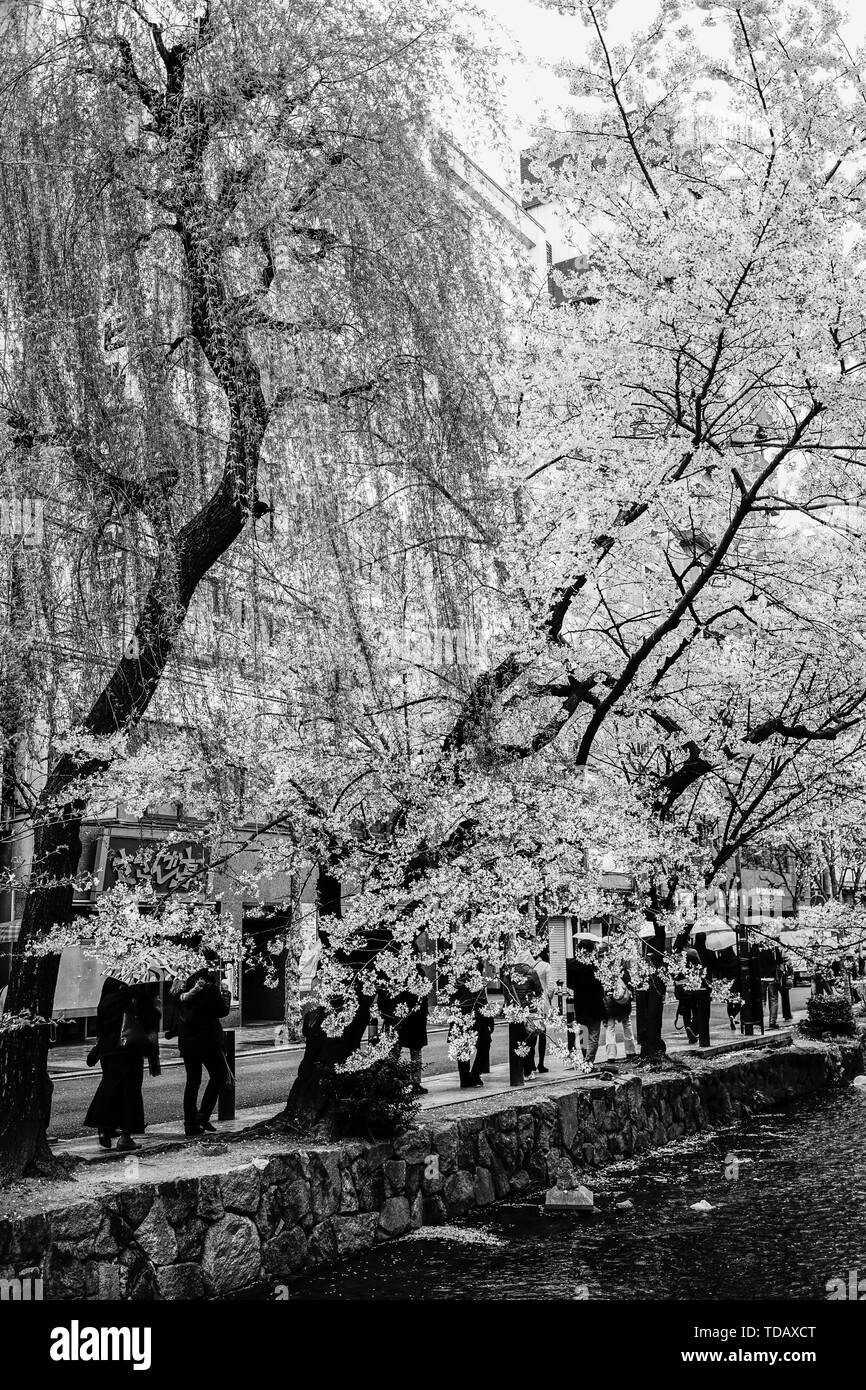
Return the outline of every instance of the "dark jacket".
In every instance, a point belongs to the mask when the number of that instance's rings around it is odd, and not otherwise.
[[[757,954],[759,974],[762,980],[774,980],[778,982],[780,976],[783,957],[781,950],[774,946],[762,946]]]
[[[603,988],[595,969],[594,963],[572,958],[566,961],[566,981],[573,994],[575,1020],[579,1023],[586,1024],[599,1022],[606,1017]]]
[[[125,1014],[132,1009],[134,997],[133,987],[109,976],[104,983],[96,1014],[96,1026],[97,1044],[94,1051],[100,1060],[120,1051],[120,1037]]]
[[[218,985],[208,978],[194,997],[180,1003],[177,1018],[177,1029],[179,1049],[182,1056],[205,1052],[215,1047],[222,1050],[224,1045],[223,1031],[220,1020],[228,1014],[230,1007]],[[185,988],[184,993],[195,984],[195,977]]]

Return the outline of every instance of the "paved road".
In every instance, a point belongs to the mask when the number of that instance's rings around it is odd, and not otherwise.
[[[276,1111],[284,1102],[302,1056],[300,1047],[286,1050],[274,1050],[261,1055],[238,1055],[236,1102],[238,1108],[249,1108],[273,1103]],[[99,1069],[85,1076],[54,1076],[55,1086],[50,1137],[69,1138],[93,1132],[83,1130],[82,1120],[99,1078]],[[144,1101],[146,1124],[176,1121],[182,1115],[183,1065],[165,1065],[160,1078],[150,1078],[145,1072]],[[443,1030],[430,1032],[430,1043],[424,1054],[425,1070],[432,1075],[455,1070],[454,1063],[447,1057],[447,1038]],[[712,1042],[724,1042],[740,1033],[730,1033],[724,1006],[714,1006],[712,1020]],[[670,1045],[682,1046],[686,1041],[682,1033],[674,1033],[672,1020],[677,1004],[669,997],[665,1011],[664,1034]],[[498,1063],[507,1061],[507,1030],[500,1022],[495,1028],[491,1061]],[[795,1009],[803,1008],[808,991],[798,989],[791,997]]]
[[[263,1055],[240,1055],[237,1060],[236,1104],[240,1109],[273,1103],[276,1111],[284,1103],[302,1055],[299,1049],[274,1050]],[[55,1087],[52,1106],[52,1121],[49,1134],[52,1138],[68,1138],[93,1132],[82,1129],[82,1120],[99,1079],[99,1068],[86,1076],[54,1077]],[[146,1124],[174,1121],[182,1115],[183,1066],[165,1066],[159,1078],[150,1078],[146,1071],[143,1092]],[[431,1032],[429,1045],[424,1054],[425,1068],[431,1075],[455,1070],[454,1063],[448,1058],[445,1032]],[[506,1061],[506,1030],[500,1026],[494,1034],[493,1061]]]

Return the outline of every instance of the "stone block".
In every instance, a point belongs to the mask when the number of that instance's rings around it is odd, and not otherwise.
[[[439,1194],[424,1198],[424,1225],[442,1225],[447,1223],[448,1214],[443,1197]]]
[[[376,1212],[335,1217],[333,1223],[338,1257],[357,1253],[372,1247],[375,1242],[379,1219]]]
[[[406,1162],[401,1159],[395,1159],[387,1162],[384,1166],[386,1189],[389,1195],[401,1195],[405,1193],[407,1170]]]
[[[496,1195],[492,1178],[488,1169],[480,1167],[475,1170],[474,1188],[476,1205],[481,1206],[489,1204],[495,1200]]]
[[[455,1125],[437,1126],[432,1132],[432,1149],[438,1155],[440,1171],[445,1172],[453,1172],[457,1167],[458,1143],[458,1133],[456,1124]]]
[[[200,1218],[208,1222],[220,1219],[225,1214],[220,1185],[220,1178],[216,1175],[208,1175],[200,1178],[197,1205],[197,1213]]]
[[[548,1190],[545,1195],[545,1207],[555,1209],[585,1211],[594,1209],[594,1198],[592,1192],[582,1184],[574,1188],[566,1189],[555,1186]]]
[[[333,1262],[337,1256],[337,1250],[336,1235],[333,1221],[329,1219],[321,1222],[314,1227],[308,1239],[308,1262],[317,1265]]]
[[[310,1197],[314,1221],[319,1222],[333,1215],[339,1210],[342,1187],[342,1178],[339,1149],[313,1150],[310,1156],[311,1176]]]
[[[181,1178],[161,1183],[157,1186],[157,1195],[161,1202],[168,1222],[172,1225],[182,1224],[195,1211],[198,1195],[198,1180],[194,1178]]]
[[[161,1298],[168,1301],[199,1300],[205,1298],[205,1286],[201,1267],[195,1263],[180,1263],[157,1268],[155,1272],[156,1286]]]
[[[177,1258],[180,1262],[188,1262],[192,1260],[198,1260],[201,1256],[208,1224],[199,1217],[193,1215],[183,1224],[175,1228],[178,1251]]]
[[[475,1203],[475,1186],[473,1176],[467,1171],[458,1171],[446,1180],[443,1193],[445,1205],[449,1215],[458,1215],[472,1208]]]
[[[405,1196],[392,1196],[385,1203],[379,1215],[378,1230],[384,1237],[389,1238],[402,1234],[409,1228],[411,1213],[409,1201]]]
[[[359,1212],[359,1200],[349,1168],[342,1168],[341,1173],[341,1189],[339,1207],[339,1214],[352,1214]]]
[[[421,1163],[431,1151],[431,1133],[428,1125],[411,1129],[396,1139],[394,1143],[393,1150],[395,1157],[402,1159],[408,1164]]]
[[[50,1226],[52,1243],[70,1243],[89,1247],[96,1236],[103,1219],[103,1208],[97,1202],[85,1202],[56,1210],[50,1213]]]
[[[85,1277],[86,1281],[85,1298],[89,1301],[121,1301],[127,1297],[129,1269],[118,1261],[89,1262],[85,1267]]]
[[[294,1273],[305,1265],[307,1256],[307,1237],[298,1225],[285,1230],[265,1243],[262,1248],[262,1264],[265,1275],[272,1280],[280,1280]]]
[[[282,1211],[288,1221],[311,1228],[317,1219],[313,1207],[313,1196],[310,1183],[299,1178],[281,1189],[279,1194]]]
[[[134,1234],[136,1243],[146,1256],[155,1264],[168,1264],[177,1259],[178,1247],[175,1232],[169,1223],[161,1199],[156,1199],[145,1218]]]
[[[133,1229],[137,1228],[148,1214],[155,1199],[155,1190],[153,1186],[142,1184],[124,1187],[117,1195],[117,1205],[124,1218]]]
[[[80,1300],[86,1298],[85,1264],[73,1246],[54,1246],[49,1250],[42,1267],[43,1273],[44,1295],[51,1300]]]
[[[254,1284],[261,1274],[261,1247],[257,1228],[249,1218],[238,1214],[230,1213],[207,1229],[202,1256],[202,1266],[209,1291],[219,1298]]]
[[[259,1205],[261,1194],[261,1173],[255,1165],[250,1164],[228,1171],[220,1176],[220,1188],[223,1204],[226,1211],[232,1211],[251,1216],[255,1214]]]
[[[38,1214],[18,1218],[14,1221],[9,1253],[12,1263],[29,1265],[39,1263],[48,1247],[50,1236],[49,1220],[44,1214]]]

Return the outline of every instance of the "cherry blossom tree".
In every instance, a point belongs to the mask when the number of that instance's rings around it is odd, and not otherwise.
[[[16,836],[24,822],[36,839],[26,879],[26,902],[0,1035],[0,1181],[52,1165],[45,1135],[50,1109],[47,1045],[58,956],[30,948],[69,926],[83,819],[115,761],[129,759],[144,716],[176,719],[188,631],[207,577],[231,560],[244,589],[276,506],[290,529],[311,466],[325,500],[330,486],[365,466],[374,492],[414,491],[418,525],[439,504],[484,526],[472,479],[491,450],[498,303],[484,285],[493,261],[479,256],[470,221],[447,176],[440,122],[444,97],[458,74],[482,112],[488,106],[477,57],[453,9],[436,3],[316,6],[303,0],[119,5],[87,0],[70,10],[29,12],[27,25],[5,27],[1,82],[4,152],[0,231],[5,308],[2,396],[8,463],[18,490],[56,498],[62,542],[21,584],[3,652],[11,683],[41,659],[41,676],[25,708],[4,707],[4,751],[32,735],[27,719],[39,719],[46,775],[15,790]],[[358,456],[370,439],[378,442],[363,466]]]
[[[438,823],[421,815],[404,783],[390,823],[401,832],[388,846],[388,794],[376,783],[371,849],[376,868],[334,929],[322,992],[339,1044],[319,1057],[348,1056],[362,1035],[373,967],[391,976],[393,946],[402,963],[397,983],[409,989],[406,945],[423,921],[435,918],[463,983],[473,988],[487,959],[505,965],[530,941],[515,912],[521,893],[549,891],[547,867],[579,893],[581,846],[629,840],[629,818],[641,808],[650,826],[640,878],[661,946],[674,888],[685,872],[704,882],[803,800],[816,750],[860,730],[866,689],[862,608],[863,313],[859,56],[847,51],[840,14],[828,6],[706,6],[707,31],[683,27],[680,7],[664,5],[650,28],[625,50],[607,38],[608,4],[568,7],[586,29],[586,60],[564,65],[575,99],[567,130],[542,135],[532,176],[559,205],[585,258],[578,273],[562,279],[565,308],[535,307],[517,376],[519,407],[509,465],[516,496],[515,521],[496,550],[502,607],[493,621],[492,659],[475,675],[457,709],[441,719],[423,764],[423,811],[449,806]],[[504,836],[494,872],[506,887],[489,922],[485,905],[498,899],[484,873],[495,858],[483,806],[498,805],[490,781],[510,785],[509,805],[520,804],[517,787],[536,778],[544,796],[522,849]],[[621,835],[588,814],[591,777],[607,779],[623,810]],[[315,1078],[300,1075],[288,1113],[301,1116]],[[645,1031],[648,1054],[660,1048],[658,1006]],[[447,918],[452,900],[469,922]]]

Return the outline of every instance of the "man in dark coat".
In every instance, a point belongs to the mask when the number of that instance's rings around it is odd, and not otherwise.
[[[605,1017],[604,991],[595,969],[594,948],[587,942],[579,946],[576,956],[566,961],[566,982],[573,995],[575,1021],[586,1029],[587,1037],[585,1052],[585,1062],[594,1063],[599,1044],[602,1021]]]
[[[193,974],[182,987],[172,987],[179,1005],[176,1022],[179,1048],[187,1075],[183,1101],[185,1134],[192,1135],[215,1131],[210,1118],[222,1090],[233,1084],[234,1079],[226,1061],[224,1035],[220,1020],[228,1014],[230,1005],[214,974],[205,968]],[[200,1106],[197,1099],[204,1067],[208,1073],[208,1080]]]

